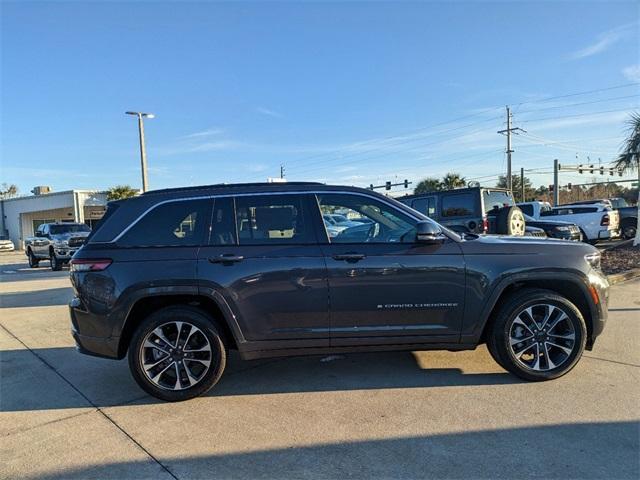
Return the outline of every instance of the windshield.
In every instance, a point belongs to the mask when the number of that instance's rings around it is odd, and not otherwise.
[[[54,235],[59,234],[71,233],[86,232],[91,232],[90,228],[84,224],[71,224],[67,225],[50,225],[50,233]]]

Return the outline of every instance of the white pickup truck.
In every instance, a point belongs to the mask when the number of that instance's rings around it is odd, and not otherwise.
[[[583,241],[594,244],[601,240],[608,240],[620,236],[620,222],[619,213],[608,206],[600,203],[596,204],[582,205],[561,205],[553,208],[548,202],[525,202],[517,204],[523,212],[532,217],[538,219],[548,219],[565,221],[577,224],[580,228],[583,237]]]
[[[50,260],[50,265],[52,270],[57,271],[61,269],[64,264],[68,263],[73,255],[82,245],[92,230],[86,224],[80,223],[47,223],[39,225],[34,237],[28,237],[25,241],[25,253],[28,258],[30,268],[38,267],[40,260]]]

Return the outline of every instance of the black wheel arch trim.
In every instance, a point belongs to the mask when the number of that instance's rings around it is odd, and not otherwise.
[[[479,342],[490,318],[497,304],[498,300],[507,289],[515,284],[548,280],[568,282],[579,288],[585,301],[589,308],[589,318],[585,318],[587,324],[591,321],[596,321],[600,316],[597,306],[594,304],[589,291],[589,282],[588,278],[584,273],[577,271],[573,272],[569,272],[565,270],[559,271],[540,271],[536,270],[535,272],[524,272],[510,275],[498,281],[485,302],[482,308],[479,322],[476,322],[474,330],[470,333],[466,334],[462,334],[460,339],[461,343],[468,343]]]

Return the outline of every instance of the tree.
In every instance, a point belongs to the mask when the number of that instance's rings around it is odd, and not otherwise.
[[[111,201],[129,198],[138,195],[139,191],[128,185],[117,185],[107,190],[107,200]]]
[[[441,189],[441,183],[439,179],[433,177],[429,177],[422,180],[418,183],[414,190],[414,194],[421,194],[439,190]]]
[[[16,196],[17,195],[19,190],[17,186],[13,184],[2,183],[1,187],[0,188],[0,198],[5,199],[11,198]]]
[[[464,177],[457,173],[449,172],[443,177],[442,182],[442,189],[453,189],[467,186],[466,185],[466,181]]]
[[[625,172],[629,172],[636,171],[638,175],[639,188],[640,186],[640,113],[632,113],[628,121],[628,137],[624,143],[622,151],[614,163],[615,167]],[[640,229],[636,229],[636,235],[634,239],[633,245],[636,246],[640,245]],[[640,220],[640,193],[638,199],[638,217]]]
[[[512,188],[513,194],[515,198],[521,201],[526,201],[525,199],[531,198],[535,196],[535,191],[532,187],[530,179],[524,176],[525,198],[523,199],[520,198],[521,194],[521,179],[520,175],[512,175]],[[504,176],[500,175],[496,187],[501,188],[507,188],[507,182],[506,175]]]

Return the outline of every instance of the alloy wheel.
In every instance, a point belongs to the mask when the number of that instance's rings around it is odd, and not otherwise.
[[[510,229],[513,235],[520,236],[524,235],[525,231],[525,222],[522,213],[515,211],[511,217],[510,222]]]
[[[212,357],[212,350],[208,338],[200,328],[188,322],[175,321],[162,324],[147,334],[142,342],[139,359],[142,370],[149,381],[160,388],[170,390],[183,390],[192,387],[200,382],[205,376],[211,365]]]
[[[536,371],[548,371],[559,367],[568,361],[576,346],[576,333],[574,325],[567,313],[560,307],[549,304],[537,304],[521,310],[514,318],[509,328],[509,345],[511,352],[517,363],[526,368]]]

